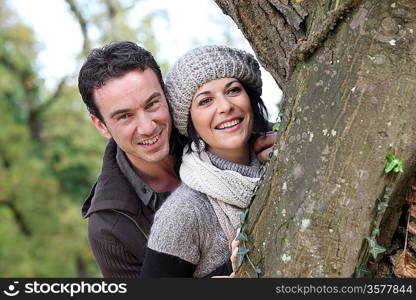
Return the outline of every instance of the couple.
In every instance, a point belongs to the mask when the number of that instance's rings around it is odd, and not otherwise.
[[[232,272],[230,244],[236,234],[240,213],[245,206],[258,179],[259,163],[254,152],[263,160],[271,150],[275,136],[263,136],[254,141],[254,133],[266,132],[265,106],[260,98],[262,82],[258,63],[253,56],[243,51],[223,46],[205,46],[190,51],[177,61],[169,73],[164,84],[159,67],[150,53],[131,42],[119,42],[92,50],[80,71],[79,78],[79,89],[94,125],[109,141],[104,155],[102,171],[83,207],[83,216],[89,219],[89,241],[98,264],[105,277],[137,277],[141,275],[145,277],[203,277],[217,275],[228,275]]]

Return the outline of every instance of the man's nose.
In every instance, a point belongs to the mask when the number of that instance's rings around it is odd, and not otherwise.
[[[149,136],[153,135],[156,127],[156,124],[154,120],[149,116],[145,114],[142,114],[142,115],[138,117],[138,119],[136,123],[136,130],[139,135],[148,136]]]

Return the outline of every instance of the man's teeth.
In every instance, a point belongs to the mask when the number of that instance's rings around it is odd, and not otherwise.
[[[235,120],[228,122],[224,123],[217,127],[220,129],[223,129],[231,127],[236,125],[240,123],[240,120]]]
[[[151,145],[157,142],[159,138],[159,135],[157,135],[151,139],[140,141],[139,144],[147,145]]]

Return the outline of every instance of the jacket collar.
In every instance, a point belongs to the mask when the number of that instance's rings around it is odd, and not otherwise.
[[[117,144],[111,139],[107,144],[103,159],[103,165],[101,173],[97,181],[93,187],[82,208],[82,216],[85,218],[89,217],[92,213],[103,210],[115,209],[124,211],[136,216],[139,214],[142,207],[142,201],[139,199],[143,199],[145,203],[149,203],[150,197],[155,196],[153,190],[147,187],[143,181],[134,173],[137,182],[141,182],[144,184],[138,188],[134,188],[128,178],[124,175],[117,162]],[[141,187],[147,188],[146,191],[141,189]]]
[[[139,177],[133,169],[125,154],[121,149],[117,147],[116,160],[120,170],[125,177],[133,188],[135,192],[146,206],[149,205],[150,200],[151,200],[154,193],[152,189]]]

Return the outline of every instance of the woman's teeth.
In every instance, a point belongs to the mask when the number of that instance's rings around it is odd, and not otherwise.
[[[228,122],[224,123],[219,126],[218,125],[218,129],[223,129],[231,127],[236,125],[240,123],[242,121],[240,120],[235,120]]]

